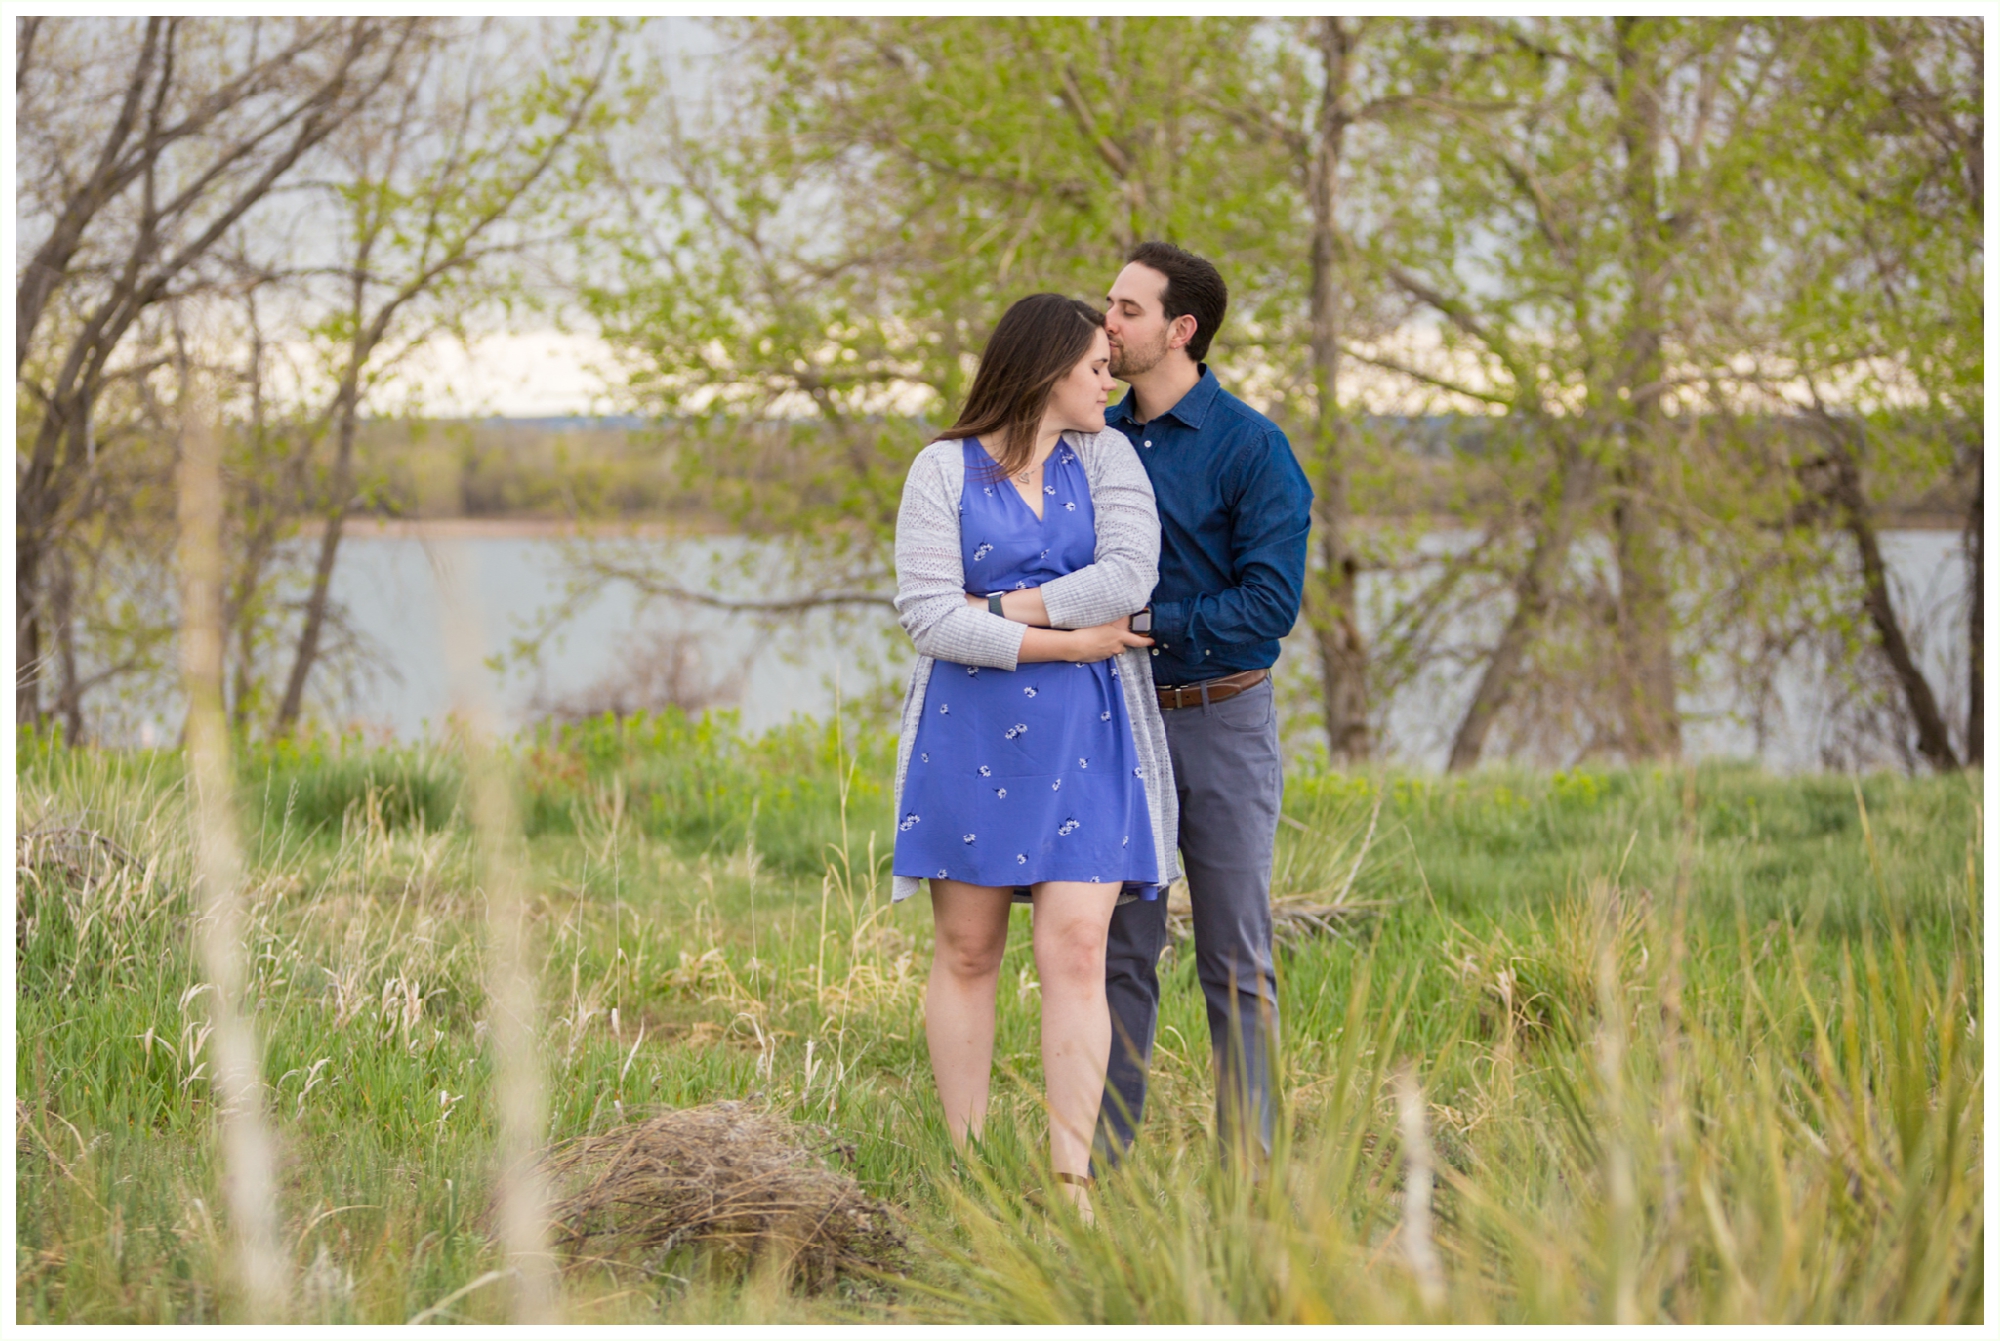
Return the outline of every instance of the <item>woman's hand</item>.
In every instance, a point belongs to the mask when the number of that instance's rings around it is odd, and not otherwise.
[[[1130,648],[1152,646],[1153,641],[1150,637],[1130,631],[1130,617],[1126,616],[1110,623],[1072,631],[1069,636],[1075,641],[1078,651],[1069,659],[1082,662],[1095,662],[1114,656]]]
[[[1018,659],[1022,662],[1044,662],[1065,661],[1089,663],[1105,660],[1131,648],[1152,646],[1152,638],[1130,631],[1128,616],[1111,623],[1073,631],[1050,630],[1031,628],[1025,632]]]

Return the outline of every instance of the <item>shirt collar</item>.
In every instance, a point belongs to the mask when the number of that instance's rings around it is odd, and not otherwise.
[[[1169,410],[1160,418],[1171,417],[1198,432],[1220,389],[1218,380],[1204,362],[1198,365],[1201,375],[1196,384]],[[1118,404],[1107,409],[1107,420],[1131,424],[1136,422],[1133,414],[1134,398],[1129,389],[1126,395]]]

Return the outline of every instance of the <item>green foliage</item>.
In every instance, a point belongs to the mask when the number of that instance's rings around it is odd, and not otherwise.
[[[254,746],[238,764],[238,776],[245,789],[256,789],[261,832],[282,842],[285,835],[337,835],[358,812],[388,828],[418,827],[439,830],[451,825],[458,809],[461,777],[451,756],[429,745],[369,747],[355,737],[335,739],[313,736],[277,739]]]
[[[686,851],[726,852],[746,846],[789,875],[808,875],[821,869],[827,845],[842,839],[842,801],[855,821],[872,827],[886,821],[890,807],[886,775],[893,770],[893,743],[874,733],[849,741],[839,723],[797,722],[748,739],[739,733],[733,711],[692,715],[670,709],[620,718],[607,715],[571,725],[544,725],[522,749],[523,824],[530,835],[582,833],[606,806],[625,824]]]

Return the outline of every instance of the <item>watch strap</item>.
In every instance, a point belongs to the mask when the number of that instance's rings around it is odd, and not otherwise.
[[[1004,593],[993,593],[987,597],[989,612],[998,617],[1005,618],[1002,602]]]

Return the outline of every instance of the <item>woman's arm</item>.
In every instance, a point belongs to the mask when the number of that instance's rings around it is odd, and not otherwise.
[[[1026,588],[1002,593],[1003,617],[1012,622],[1044,629],[1052,627],[1039,588]],[[989,598],[968,592],[966,599],[968,606],[990,612]]]
[[[900,621],[921,655],[966,664],[1013,670],[1019,660],[1026,628],[967,605],[959,531],[958,498],[941,453],[933,448],[919,454],[906,481],[898,514],[895,545],[897,577],[896,606]]]
[[[1033,590],[1009,593],[1004,597],[1007,618],[1032,626],[1077,629],[1109,623],[1145,607],[1158,581],[1158,558],[1162,538],[1153,487],[1128,439],[1119,431],[1107,428],[1080,447],[1090,483],[1096,530],[1095,562]]]

